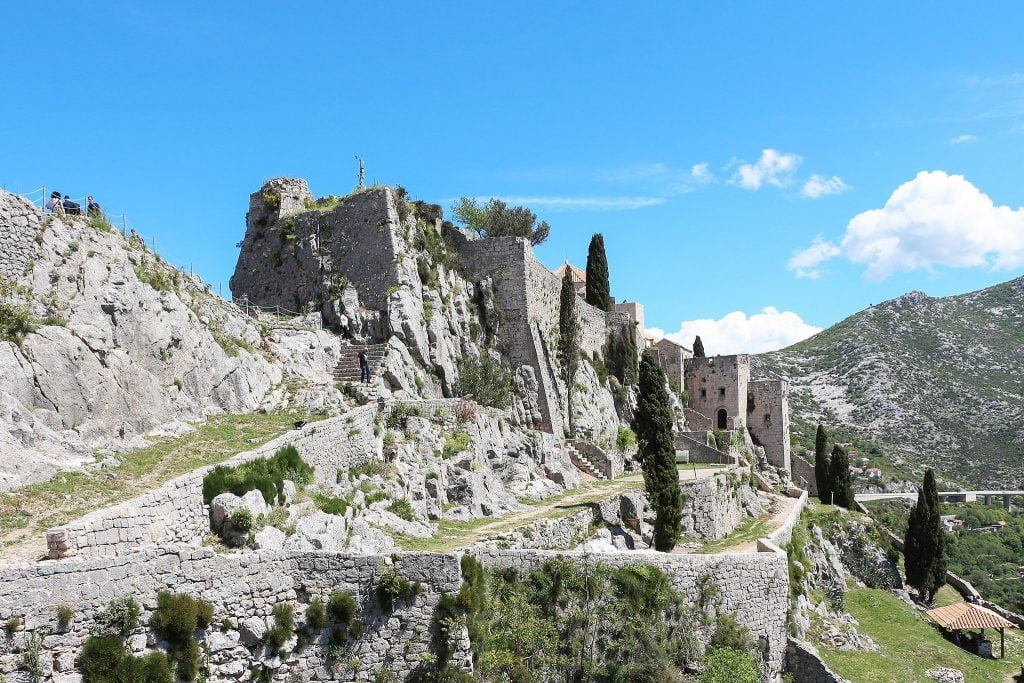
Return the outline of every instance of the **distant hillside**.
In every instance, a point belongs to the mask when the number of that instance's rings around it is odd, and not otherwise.
[[[935,299],[916,291],[862,311],[808,339],[782,350],[753,357],[756,376],[787,377],[791,382],[791,401],[796,431],[805,433],[817,421],[840,425],[881,448],[884,455],[903,469],[918,469],[922,465],[934,466],[943,478],[977,486],[1019,486],[1024,483],[1024,277],[989,288],[958,296]]]

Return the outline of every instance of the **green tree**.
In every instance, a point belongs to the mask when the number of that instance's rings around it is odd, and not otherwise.
[[[710,647],[705,657],[705,666],[701,671],[699,679],[700,683],[758,683],[760,676],[758,669],[751,656],[730,648]]]
[[[597,233],[592,236],[589,246],[586,269],[586,301],[597,308],[606,311],[612,311],[613,307],[610,289],[609,272],[603,237],[602,233]]]
[[[815,481],[819,500],[824,504],[830,504],[832,500],[830,461],[827,448],[827,435],[823,426],[818,424],[815,440]]]
[[[842,447],[835,445],[832,452],[830,467],[830,486],[832,498],[832,504],[854,510],[855,504],[852,483],[849,467],[849,459],[847,453]]]
[[[482,205],[475,199],[463,197],[452,208],[453,217],[481,237],[515,236],[529,239],[532,245],[542,244],[550,235],[550,227],[546,221],[537,222],[537,215],[527,208],[520,206],[510,207],[503,201],[494,198]]]
[[[579,323],[577,315],[577,297],[570,273],[567,269],[562,282],[559,316],[559,349],[566,388],[569,430],[571,434],[575,434],[573,412],[573,404],[574,382],[579,362],[579,348],[580,336]]]
[[[637,370],[638,356],[635,324],[630,323],[624,327],[612,330],[609,334],[607,355],[609,371],[624,385],[637,384]]]
[[[458,359],[456,363],[459,373],[457,387],[457,393],[461,396],[472,396],[479,404],[503,409],[508,406],[512,389],[511,372],[507,364],[496,358],[484,349],[478,358],[467,356]]]
[[[703,343],[699,335],[696,335],[693,344],[693,357],[698,358],[702,358],[706,357],[704,348]]]
[[[945,538],[941,523],[937,487],[933,470],[927,469],[923,485],[919,490],[917,502],[911,510],[904,542],[904,552],[907,583],[917,589],[924,599],[931,601],[938,590],[945,582],[946,563],[945,558]]]
[[[673,414],[669,404],[665,375],[660,365],[648,350],[642,356],[639,368],[639,391],[637,407],[634,413],[634,430],[638,436],[639,450],[638,455],[642,466],[645,486],[655,511],[654,544],[656,550],[667,552],[672,550],[679,540],[683,501],[679,485],[678,471],[675,461],[675,444],[672,432]]]

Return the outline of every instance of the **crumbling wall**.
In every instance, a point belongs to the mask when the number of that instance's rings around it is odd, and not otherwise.
[[[16,195],[0,192],[0,245],[4,245],[0,252],[0,279],[15,281],[23,275],[28,265],[35,257],[39,247],[34,239],[39,230],[40,220],[39,211],[28,201]]]

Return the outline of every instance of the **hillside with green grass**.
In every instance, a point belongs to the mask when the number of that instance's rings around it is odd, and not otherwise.
[[[1024,480],[1024,277],[989,288],[958,296],[932,298],[917,291],[871,307],[796,345],[752,358],[752,373],[759,377],[786,377],[791,383],[791,398],[796,446],[803,447],[799,434],[813,434],[813,427],[819,420],[851,435],[864,450],[872,448],[898,470],[920,472],[924,465],[934,467],[943,479],[973,487],[1018,487]]]

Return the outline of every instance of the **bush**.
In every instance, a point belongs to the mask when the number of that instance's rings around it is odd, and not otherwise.
[[[283,481],[288,479],[303,487],[313,481],[313,469],[302,460],[296,448],[291,445],[279,449],[271,458],[258,458],[235,467],[220,465],[216,467],[203,478],[203,501],[208,504],[220,493],[230,492],[240,496],[251,490],[260,490],[268,504],[273,504],[275,499],[280,504],[284,503]]]
[[[625,452],[635,447],[637,443],[636,436],[632,429],[624,427],[619,427],[616,439],[616,447],[621,452]]]
[[[357,603],[352,593],[345,591],[334,591],[329,598],[329,610],[332,618],[338,626],[342,627],[347,631],[353,622],[357,609]]]
[[[509,405],[512,389],[511,372],[507,365],[485,351],[478,358],[462,357],[457,362],[459,378],[458,383],[458,394],[465,396],[472,396],[478,404],[503,409]]]
[[[753,650],[754,644],[748,629],[737,622],[734,614],[727,613],[717,616],[715,623],[715,630],[709,643],[709,647],[727,648],[741,652],[749,652]]]
[[[74,611],[68,604],[62,604],[57,607],[57,617],[58,623],[61,627],[65,627],[73,621],[74,617]]]
[[[6,621],[4,628],[8,636],[13,635],[21,625],[21,621],[19,617],[11,617]]]
[[[150,625],[159,635],[173,645],[183,646],[193,638],[194,631],[198,628],[206,628],[213,619],[213,605],[207,602],[182,593],[175,594],[161,590],[158,594],[157,608],[151,616]]]
[[[411,505],[407,499],[400,499],[394,501],[389,505],[388,510],[397,516],[407,521],[413,521],[415,514]]]
[[[137,624],[141,613],[141,609],[137,601],[131,597],[119,597],[112,600],[107,607],[96,614],[92,629],[93,635],[126,636]]]
[[[239,508],[232,513],[230,521],[233,529],[241,533],[247,533],[253,530],[255,523],[251,511],[246,508]]]
[[[294,634],[294,610],[291,604],[285,603],[279,603],[273,606],[273,614],[276,625],[267,631],[264,637],[265,643],[275,650],[279,650]]]
[[[111,233],[115,232],[115,229],[111,223],[101,214],[94,214],[90,216],[88,224],[92,228],[102,232]]]
[[[760,679],[759,671],[751,656],[745,654],[729,648],[710,647],[705,658],[705,666],[700,675],[699,679],[700,683],[758,683]]]
[[[472,442],[470,435],[462,431],[458,431],[446,437],[443,447],[443,455],[447,458],[469,449]]]
[[[7,304],[0,304],[0,341],[9,341],[20,345],[26,335],[36,330],[29,313],[28,307],[19,307]]]
[[[323,602],[318,598],[313,598],[306,609],[306,624],[309,629],[314,630],[321,630],[326,624],[326,609]]]
[[[136,657],[130,654],[121,640],[114,636],[91,636],[86,640],[77,665],[85,683],[173,683],[174,679],[170,662],[163,652],[155,651],[143,657]],[[190,672],[178,670],[183,676]]]
[[[406,429],[409,417],[419,417],[423,414],[418,406],[403,403],[398,403],[392,409],[385,420],[385,424],[388,428],[395,429]]]
[[[457,402],[454,409],[454,414],[457,420],[461,423],[465,423],[471,421],[475,418],[477,406],[475,401],[464,399]]]
[[[135,273],[140,281],[150,285],[155,291],[171,291],[174,287],[174,283],[163,269],[143,263],[135,267]]]
[[[397,568],[391,567],[382,573],[378,583],[377,594],[382,608],[387,612],[393,611],[395,600],[409,600],[419,592],[419,584],[412,584],[403,576],[399,572]]]
[[[328,494],[316,493],[313,497],[314,502],[321,511],[327,514],[343,516],[350,505],[347,499]]]

